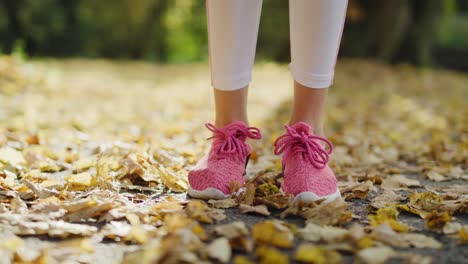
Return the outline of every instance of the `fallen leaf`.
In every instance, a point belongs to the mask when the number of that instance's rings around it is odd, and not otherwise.
[[[222,209],[232,208],[238,206],[238,204],[236,200],[231,198],[227,199],[217,200],[210,200],[207,202],[213,206],[213,207],[218,208],[224,208]]]
[[[222,263],[226,263],[230,260],[232,252],[231,253],[231,248],[229,242],[227,238],[217,238],[208,245],[207,248],[208,255],[212,258]]]
[[[42,199],[50,197],[59,195],[59,192],[55,190],[48,189],[41,186],[42,185],[35,184],[27,180],[23,180],[23,183],[30,189],[40,198]]]
[[[431,230],[436,229],[440,229],[444,227],[446,223],[450,221],[451,220],[451,216],[446,211],[442,212],[436,211],[435,210],[425,216],[426,226],[427,228]]]
[[[397,203],[403,199],[403,197],[399,195],[395,194],[395,192],[391,190],[385,189],[383,189],[383,191],[380,195],[376,197],[371,201],[370,206],[376,209],[384,208],[385,207],[390,206]]]
[[[280,193],[276,194],[275,194],[263,197],[255,197],[255,204],[263,204],[269,207],[277,209],[283,209],[289,206],[292,196],[288,195],[284,195]]]
[[[438,182],[448,180],[450,179],[444,176],[438,172],[434,170],[430,170],[432,171],[428,171],[425,175],[428,179]]]
[[[81,172],[83,173],[74,174],[70,175],[65,178],[66,181],[70,187],[71,188],[75,190],[83,190],[92,186],[95,185],[93,175],[90,174],[92,173],[86,172]]]
[[[383,243],[389,246],[394,247],[400,247],[405,248],[410,246],[411,244],[402,237],[401,238],[400,233],[396,233],[391,227],[388,223],[384,223],[375,227],[372,231],[370,235],[371,238],[375,240]]]
[[[346,202],[343,199],[339,198],[327,203],[322,203],[317,206],[312,208],[308,208],[303,211],[299,212],[300,216],[306,219],[306,223],[313,223],[321,225],[340,225],[345,223],[351,220],[352,216],[351,212],[347,210],[348,206]]]
[[[243,194],[243,199],[241,200],[241,204],[252,205],[253,205],[254,200],[255,198],[256,188],[254,184],[252,183],[249,183],[245,184],[245,190]]]
[[[420,182],[417,180],[410,179],[405,176],[400,174],[401,175],[390,175],[386,178],[384,178],[381,187],[384,189],[396,190],[400,190],[405,189],[409,187],[416,187],[421,186]]]
[[[270,214],[267,207],[264,205],[260,205],[252,206],[245,204],[240,204],[239,207],[240,212],[244,214],[249,213],[254,213],[266,216],[269,216]]]
[[[422,234],[412,233],[408,233],[404,234],[400,234],[401,237],[408,242],[412,246],[416,248],[432,248],[436,249],[442,247],[442,244],[434,238],[426,236]]]
[[[371,215],[368,216],[369,219],[372,226],[377,226],[381,224],[386,223],[395,231],[400,232],[408,232],[409,228],[409,227],[402,223],[397,221],[398,214],[399,214],[397,210],[393,207],[385,207],[377,210],[375,214]]]
[[[256,242],[262,244],[266,244],[275,246],[283,248],[291,248],[293,245],[294,236],[290,229],[282,222],[275,220],[265,220],[267,221],[260,222],[254,225],[252,229],[252,235]]]
[[[359,199],[365,199],[367,196],[370,190],[373,186],[373,183],[370,181],[367,181],[363,182],[348,182],[340,184],[340,191],[343,196],[346,200],[358,198]]]
[[[325,247],[321,246],[317,246],[310,244],[300,244],[294,254],[294,260],[301,262],[307,263],[322,264],[327,264],[342,263],[343,261],[342,257],[337,251],[329,249]]]
[[[242,255],[236,255],[233,259],[233,264],[254,264],[254,262],[253,262],[246,257]]]
[[[309,223],[303,228],[298,230],[298,235],[301,239],[312,242],[318,242],[320,241],[328,243],[334,242],[338,242],[344,239],[349,233],[349,231],[345,229],[331,226],[321,226],[313,223]]]
[[[259,259],[259,263],[264,264],[276,263],[279,264],[285,264],[289,263],[288,258],[288,256],[280,251],[274,248],[265,246],[260,246],[256,248],[255,254]]]
[[[356,256],[362,264],[363,263],[376,264],[385,263],[387,260],[396,255],[396,253],[393,249],[389,247],[382,246],[380,247],[376,247],[366,248],[359,251],[356,255]]]
[[[460,228],[459,235],[460,240],[464,243],[468,243],[468,226],[462,226],[464,227]]]
[[[0,162],[4,164],[13,166],[14,167],[22,166],[26,164],[26,161],[22,153],[10,147],[3,147],[1,148],[0,149]]]
[[[225,237],[229,239],[241,236],[245,236],[249,234],[249,232],[244,222],[238,221],[230,223],[216,226],[213,230],[215,234]]]

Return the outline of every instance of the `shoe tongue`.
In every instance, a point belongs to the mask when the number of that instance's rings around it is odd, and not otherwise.
[[[295,129],[299,134],[303,133],[310,134],[311,128],[312,127],[308,124],[304,122],[300,122],[293,124],[291,127]]]
[[[226,132],[231,133],[234,135],[236,135],[237,131],[241,130],[246,128],[247,126],[246,124],[240,121],[235,121],[227,125],[222,128],[220,128]],[[246,139],[246,136],[244,135],[238,135],[237,138],[244,140]]]

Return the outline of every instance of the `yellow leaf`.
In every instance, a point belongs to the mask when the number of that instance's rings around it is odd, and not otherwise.
[[[88,188],[88,187],[92,186],[93,182],[93,176],[88,172],[81,172],[83,173],[74,174],[67,176],[65,179],[72,189],[76,189],[75,188],[79,190]]]
[[[327,264],[342,263],[342,257],[337,251],[320,246],[316,246],[311,244],[301,244],[297,249],[294,256],[294,260],[307,263],[320,264]]]
[[[246,257],[242,255],[236,255],[233,259],[233,264],[253,264],[255,263],[251,261]]]
[[[288,256],[280,251],[274,248],[265,246],[258,246],[255,252],[255,255],[260,259],[259,263],[264,264],[269,264],[273,263],[278,264],[285,264],[289,263],[288,258]]]
[[[257,243],[262,243],[271,245],[283,248],[290,248],[293,246],[293,242],[294,236],[290,229],[281,222],[276,220],[269,220],[261,222],[254,225],[252,229],[252,235],[254,239],[255,239]]]
[[[451,220],[451,217],[448,212],[444,211],[445,212],[439,212],[434,210],[425,217],[426,225],[428,229],[438,229],[442,228],[445,224]]]
[[[383,223],[388,223],[393,230],[399,232],[408,232],[409,228],[404,224],[397,221],[398,213],[398,211],[393,207],[385,207],[378,209],[375,215],[369,215],[368,217],[372,226],[377,226]]]
[[[465,226],[461,228],[459,232],[459,236],[462,242],[464,243],[468,243],[468,227]]]

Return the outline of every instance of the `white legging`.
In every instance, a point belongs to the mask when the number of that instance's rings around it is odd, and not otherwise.
[[[290,68],[294,79],[302,85],[312,88],[327,88],[333,83],[334,70],[342,33],[346,12],[347,0],[290,0],[289,5],[291,60]],[[247,86],[251,81],[251,74],[254,61],[261,9],[262,0],[207,0],[208,36],[212,87],[221,90],[231,91]]]

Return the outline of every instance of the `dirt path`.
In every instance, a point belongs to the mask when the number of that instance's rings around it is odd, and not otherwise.
[[[207,148],[209,134],[202,125],[213,118],[213,106],[207,66],[203,64],[162,66],[144,63],[84,60],[16,62],[8,58],[0,58],[0,245],[1,263],[28,261],[58,263],[88,262],[92,263],[149,262],[216,262],[216,252],[230,251],[232,247],[225,244],[210,244],[217,236],[212,233],[216,226],[240,221],[245,223],[249,232],[241,236],[244,250],[235,249],[229,262],[248,263],[240,255],[265,263],[298,260],[298,245],[309,246],[308,251],[316,263],[350,262],[357,261],[375,263],[381,258],[386,262],[430,263],[463,263],[468,257],[468,175],[466,171],[468,147],[468,110],[466,106],[468,76],[451,72],[420,70],[405,66],[392,67],[364,61],[344,61],[338,65],[335,85],[330,91],[326,132],[336,147],[331,165],[340,181],[347,208],[332,209],[322,208],[320,214],[330,213],[338,221],[326,224],[312,217],[290,216],[282,220],[279,215],[285,210],[270,208],[271,216],[241,214],[237,208],[222,210],[200,203],[189,203],[185,195],[186,173]],[[274,194],[280,168],[279,159],[272,154],[272,142],[282,131],[282,124],[287,123],[291,94],[291,77],[285,65],[261,64],[256,67],[249,100],[249,112],[252,124],[261,128],[265,137],[254,144],[255,154],[249,168],[248,177],[266,180],[272,194],[262,194],[260,184],[254,181],[257,198]],[[285,249],[271,241],[262,242],[251,233],[255,224],[274,219],[291,224],[287,229],[293,237],[291,248]],[[343,234],[333,241],[304,235],[306,222],[338,226]],[[375,206],[378,196],[383,208],[391,208],[398,216],[372,220],[379,212]],[[382,197],[385,190],[401,197],[393,201]],[[247,201],[240,196],[234,206]],[[381,227],[383,222],[391,225],[386,229]],[[313,205],[298,210],[313,210]],[[348,213],[352,218],[340,221]],[[427,192],[433,196],[417,197]],[[249,244],[257,246],[249,251]],[[428,214],[432,215],[430,228]]]

